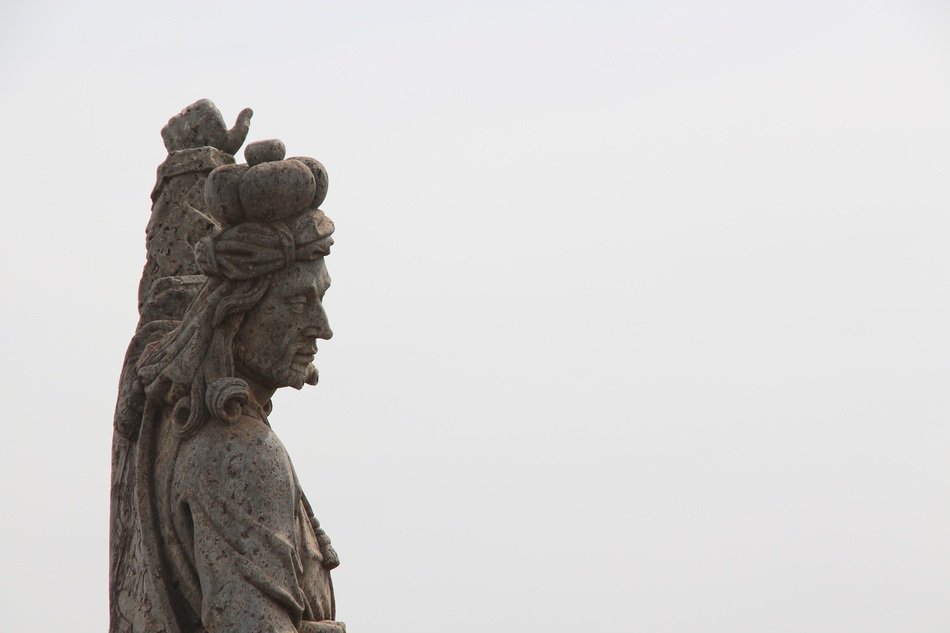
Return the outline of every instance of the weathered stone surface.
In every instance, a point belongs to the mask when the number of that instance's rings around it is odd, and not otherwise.
[[[251,110],[244,110],[230,131],[214,104],[202,99],[172,118],[161,133],[170,155],[159,169],[146,241],[147,253],[139,295],[140,320],[123,363],[115,416],[112,469],[110,556],[110,633],[243,633],[260,632],[341,633],[346,628],[335,620],[335,600],[329,573],[339,562],[297,479],[286,451],[270,427],[271,397],[277,389],[317,383],[316,340],[333,336],[321,302],[330,282],[325,263],[332,241],[333,223],[317,208],[326,194],[326,171],[310,158],[283,159],[283,143],[265,140],[244,154],[253,165],[235,165],[233,157],[247,134]]]
[[[272,221],[295,215],[305,210],[310,204],[316,191],[315,179],[308,167],[296,160],[280,160],[251,166],[241,180],[239,186],[240,201],[247,216],[257,220]]]
[[[252,166],[267,162],[284,160],[286,152],[286,148],[283,142],[277,139],[271,139],[251,143],[246,146],[244,153],[245,159],[248,165]]]
[[[310,204],[312,208],[317,208],[322,204],[326,197],[328,189],[328,175],[326,170],[320,162],[310,157],[292,157],[291,160],[299,161],[308,167],[313,175],[315,182],[315,191],[313,199]]]
[[[208,175],[204,190],[207,212],[221,224],[232,224],[242,222],[246,217],[241,203],[238,187],[242,178],[249,168],[245,163],[238,165],[227,165],[216,169]]]
[[[226,128],[221,113],[210,100],[202,99],[184,108],[178,115],[173,116],[160,132],[167,150],[171,153],[178,150],[209,146],[223,151],[233,156],[244,142],[249,130],[250,120],[254,112],[248,108],[241,111],[234,126],[230,130]]]

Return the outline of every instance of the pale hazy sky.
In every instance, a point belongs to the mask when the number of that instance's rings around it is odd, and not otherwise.
[[[324,208],[338,225],[327,306],[336,336],[320,347],[320,387],[278,395],[272,421],[344,563],[335,573],[339,615],[353,633],[537,632],[912,633],[950,630],[950,7],[935,1],[397,2],[6,2],[0,5],[0,186],[5,423],[0,455],[0,631],[106,631],[110,422],[120,363],[137,318],[135,306],[154,169],[165,156],[158,129],[196,98],[211,97],[230,121],[245,105],[256,109],[249,140],[281,137],[291,153],[313,155],[329,168],[331,187]]]

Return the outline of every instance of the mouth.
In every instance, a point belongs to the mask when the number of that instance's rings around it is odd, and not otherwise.
[[[315,357],[315,353],[303,352],[298,352],[294,354],[294,362],[297,363],[306,365],[312,363]]]
[[[318,350],[314,339],[309,339],[309,338],[301,343],[294,354],[294,361],[299,363],[306,364],[312,363]]]

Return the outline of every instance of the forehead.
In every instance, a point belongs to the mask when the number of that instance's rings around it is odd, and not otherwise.
[[[296,292],[312,289],[322,295],[330,285],[330,278],[326,266],[324,258],[321,257],[315,260],[299,261],[275,273],[272,282],[272,287],[279,291]]]

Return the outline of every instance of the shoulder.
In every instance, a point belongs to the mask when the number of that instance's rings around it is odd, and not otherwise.
[[[222,495],[231,500],[241,497],[271,497],[275,500],[292,501],[298,495],[291,462],[284,446],[270,428],[259,419],[249,416],[243,416],[233,424],[212,418],[194,437],[184,441],[178,461],[176,477],[186,489],[196,493]]]

